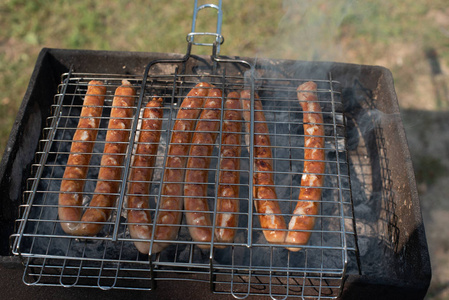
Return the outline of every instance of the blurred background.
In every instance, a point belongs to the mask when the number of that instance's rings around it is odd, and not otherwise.
[[[414,165],[431,257],[433,278],[426,300],[449,299],[449,202],[445,199],[449,191],[449,0],[314,0],[249,0],[223,0],[224,16],[222,30],[225,40],[220,54],[267,58],[329,61],[384,66],[392,71]],[[12,127],[40,50],[44,47],[79,49],[186,53],[185,37],[191,30],[193,0],[158,1],[154,0],[113,1],[19,0],[1,0],[0,8],[0,154],[4,151]],[[216,16],[206,13],[199,18],[198,31],[214,31]],[[193,54],[210,54],[210,49],[196,47]]]

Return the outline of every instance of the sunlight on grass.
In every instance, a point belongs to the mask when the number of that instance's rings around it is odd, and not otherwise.
[[[445,0],[429,1],[424,0],[416,1],[375,1],[337,0],[332,2],[320,0],[312,2],[303,0],[267,1],[255,1],[234,0],[223,2],[224,15],[222,33],[226,39],[220,51],[224,55],[232,55],[302,60],[332,60],[345,62],[383,65],[393,70],[398,88],[398,93],[411,88],[410,73],[428,73],[426,62],[403,66],[417,59],[424,61],[424,46],[432,45],[440,54],[445,67],[449,58],[449,42],[441,28],[429,15],[445,8]],[[2,91],[0,119],[0,153],[4,149],[7,138],[23,96],[37,56],[42,47],[127,51],[166,52],[184,53],[186,48],[185,37],[190,30],[193,1],[187,0],[171,1],[169,5],[162,1],[93,1],[38,0],[34,1],[20,0],[7,0],[0,2],[2,36],[0,46],[0,86]],[[206,13],[200,16],[200,30],[212,30],[216,19],[213,14]],[[195,47],[194,54],[210,55],[211,49]],[[405,95],[404,105],[420,106],[420,102],[414,103]]]

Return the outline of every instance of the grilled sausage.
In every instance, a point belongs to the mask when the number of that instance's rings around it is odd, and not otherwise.
[[[254,161],[253,192],[254,202],[256,210],[259,215],[259,220],[266,240],[271,243],[283,243],[286,235],[286,224],[281,212],[275,189],[273,177],[272,154],[268,128],[263,110],[262,104],[257,94],[254,94]],[[250,131],[250,126],[251,114],[250,110],[251,104],[251,92],[245,89],[241,94],[241,103],[243,110],[243,116],[246,122],[246,127],[248,134]]]
[[[315,223],[315,216],[318,212],[321,195],[321,188],[323,183],[325,167],[324,134],[323,118],[316,94],[317,86],[315,82],[306,82],[298,87],[297,92],[297,97],[303,110],[303,117],[305,141],[305,157],[303,173],[301,180],[301,188],[299,196],[299,200],[294,210],[293,215],[289,223],[289,231],[286,240],[286,244],[297,245],[303,245],[307,243],[309,239]],[[301,248],[286,248],[292,251],[299,251]]]
[[[217,213],[215,223],[215,237],[218,242],[229,243],[233,243],[238,223],[239,201],[238,199],[239,195],[240,167],[241,141],[241,123],[242,117],[240,109],[240,104],[239,100],[240,96],[238,92],[230,92],[224,105],[225,110],[222,128],[221,150],[219,183],[217,199]],[[224,246],[216,246],[220,248]]]
[[[194,133],[190,150],[185,177],[184,194],[184,205],[186,220],[190,234],[193,240],[197,242],[210,242],[212,237],[212,225],[207,198],[208,169],[210,164],[211,157],[220,126],[221,109],[222,101],[221,97],[222,93],[220,89],[210,89]],[[206,244],[198,244],[199,248],[206,249],[210,247]]]
[[[105,140],[105,144],[96,186],[93,196],[88,208],[81,219],[81,222],[78,228],[74,233],[76,235],[91,236],[95,235],[101,230],[111,213],[111,209],[115,204],[120,185],[121,174],[124,155],[128,146],[131,123],[132,122],[134,99],[136,92],[129,82],[124,80],[122,85],[116,89],[113,101]]]
[[[182,215],[181,211],[183,207],[183,186],[187,156],[189,153],[190,145],[196,121],[200,113],[204,103],[204,98],[207,96],[210,85],[202,81],[196,85],[188,94],[181,104],[173,129],[168,151],[168,156],[166,162],[160,201],[159,208],[159,212],[156,221],[155,235],[154,240],[165,240],[169,241],[175,239],[178,231]],[[153,245],[152,253],[157,253],[164,249],[169,244],[162,242],[155,242]]]
[[[70,153],[64,173],[60,188],[58,213],[62,228],[68,234],[74,234],[79,225],[78,221],[80,221],[82,212],[82,194],[87,173],[94,145],[96,139],[104,102],[106,90],[103,82],[92,80],[89,83],[78,123],[71,146]]]
[[[128,226],[130,234],[133,239],[143,239],[147,240],[151,239],[152,228],[151,223],[151,215],[149,209],[149,195],[150,181],[152,177],[154,165],[161,134],[163,112],[162,107],[163,98],[155,98],[148,102],[144,110],[138,143],[130,175],[127,204],[128,210],[127,217],[129,224]],[[146,242],[134,241],[136,247],[141,253],[145,254],[149,253],[150,242]]]

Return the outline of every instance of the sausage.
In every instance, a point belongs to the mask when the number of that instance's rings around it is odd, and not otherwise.
[[[303,110],[303,118],[305,141],[304,160],[303,174],[301,180],[301,188],[299,196],[299,200],[293,212],[293,215],[289,223],[289,231],[286,238],[286,244],[295,245],[303,245],[307,243],[309,239],[316,220],[314,216],[318,213],[319,205],[319,201],[321,198],[321,188],[323,185],[325,167],[324,134],[323,117],[316,93],[317,87],[316,83],[312,82],[307,82],[297,87],[297,97]],[[292,251],[299,251],[301,248],[286,248]]]
[[[178,231],[182,215],[181,211],[183,207],[183,186],[187,156],[189,154],[190,144],[195,126],[196,120],[199,116],[210,87],[209,83],[200,82],[191,90],[183,101],[177,114],[177,118],[174,124],[171,138],[168,150],[168,156],[166,161],[160,200],[158,215],[156,219],[156,224],[154,240],[165,240],[169,241],[175,239]],[[155,242],[153,245],[152,253],[157,253],[164,249],[169,244],[162,242]]]
[[[135,90],[128,81],[123,81],[122,85],[116,89],[108,124],[108,130],[106,134],[104,150],[101,160],[101,164],[94,194],[88,208],[85,212],[81,219],[81,223],[76,224],[72,223],[69,227],[71,234],[82,236],[94,236],[101,230],[111,213],[111,207],[114,206],[117,197],[115,194],[119,191],[122,167],[125,152],[128,146],[129,132],[132,120]]]
[[[72,234],[79,224],[74,222],[80,221],[82,210],[82,194],[92,153],[94,145],[96,139],[106,92],[106,88],[103,82],[93,80],[89,82],[80,116],[71,146],[70,153],[60,186],[58,213],[62,228],[68,234]]]
[[[210,165],[211,157],[220,126],[221,109],[222,101],[222,93],[220,89],[210,89],[194,133],[190,150],[185,177],[184,194],[184,205],[186,220],[190,234],[193,240],[197,242],[210,242],[212,237],[212,225],[207,198],[208,169]],[[198,244],[198,247],[205,249],[211,247],[206,244]]]
[[[163,98],[155,98],[148,102],[144,110],[138,143],[129,178],[129,182],[127,204],[128,209],[127,216],[129,224],[128,226],[130,234],[133,239],[143,239],[147,240],[151,239],[152,227],[150,224],[152,222],[149,207],[149,197],[148,195],[155,162],[161,134],[163,112],[162,108],[163,102]],[[144,242],[134,241],[136,247],[141,253],[145,254],[149,253],[150,242]]]
[[[218,242],[229,243],[233,243],[238,223],[239,199],[240,163],[241,147],[241,127],[242,117],[240,109],[239,92],[230,92],[224,105],[224,119],[222,127],[221,150],[219,181],[217,196],[217,213],[215,221],[215,237]],[[218,249],[224,246],[217,246]]]
[[[254,203],[256,210],[259,215],[259,220],[265,237],[268,242],[279,244],[284,242],[286,234],[286,224],[281,212],[274,185],[273,175],[272,154],[268,128],[263,110],[262,104],[257,94],[254,94],[254,160],[253,191]],[[246,129],[249,134],[250,126],[251,114],[250,110],[251,104],[251,94],[249,90],[244,90],[241,94],[241,103],[243,111],[243,116],[246,123]]]

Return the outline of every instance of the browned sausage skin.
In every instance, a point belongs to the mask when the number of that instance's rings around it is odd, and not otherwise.
[[[303,110],[303,118],[305,141],[305,157],[303,174],[301,180],[301,188],[297,204],[294,210],[293,215],[289,223],[289,231],[286,240],[286,244],[297,245],[305,245],[308,241],[315,223],[315,216],[318,212],[319,208],[319,201],[321,198],[321,188],[323,184],[325,165],[324,161],[325,157],[324,144],[324,131],[322,111],[317,99],[317,85],[313,82],[307,82],[297,87],[297,97]],[[289,247],[289,251],[299,251],[300,248]]]
[[[73,139],[71,146],[70,153],[64,173],[60,188],[58,214],[61,221],[67,221],[61,223],[63,230],[68,234],[74,234],[74,230],[78,227],[82,212],[82,194],[92,153],[97,134],[103,107],[105,97],[106,89],[103,82],[93,80],[89,82],[80,117]]]
[[[210,165],[211,157],[220,126],[220,122],[222,101],[222,92],[218,89],[214,88],[210,89],[194,133],[190,150],[185,178],[184,193],[184,205],[186,220],[190,234],[193,240],[197,242],[210,242],[212,237],[212,224],[207,197],[208,169]],[[206,244],[198,244],[198,247],[205,249],[211,247]]]
[[[123,85],[116,89],[107,130],[104,149],[101,161],[101,166],[99,172],[97,184],[91,201],[88,208],[85,212],[81,219],[81,223],[62,223],[64,231],[70,231],[70,234],[82,236],[91,236],[95,235],[101,230],[111,213],[111,209],[115,204],[120,184],[124,154],[128,146],[129,140],[129,131],[132,121],[135,90],[128,81],[123,81]]]
[[[152,227],[150,223],[152,222],[151,218],[148,193],[150,188],[150,181],[152,176],[161,134],[163,111],[162,107],[163,103],[163,98],[154,98],[147,103],[144,110],[138,143],[129,178],[129,183],[127,203],[128,210],[127,217],[129,225],[128,226],[132,239],[142,239],[147,240],[151,239]],[[136,247],[141,253],[145,254],[149,253],[150,242],[146,242],[134,241]]]
[[[274,185],[272,159],[272,154],[268,128],[263,110],[262,104],[257,94],[254,94],[254,171],[253,182],[254,186],[253,193],[255,201],[254,202],[256,210],[259,215],[259,220],[266,240],[271,243],[280,244],[284,242],[286,234],[286,224],[281,212]],[[243,116],[246,122],[246,127],[248,134],[250,131],[251,109],[251,94],[249,90],[244,90],[241,94],[241,103],[243,111]]]
[[[174,125],[168,151],[168,156],[166,162],[160,201],[158,215],[156,221],[155,235],[154,240],[165,240],[169,241],[175,239],[177,235],[182,215],[181,211],[183,207],[183,187],[186,163],[190,148],[190,144],[195,126],[196,120],[199,116],[210,87],[209,83],[200,82],[191,90],[183,101],[177,115]],[[169,244],[162,242],[155,242],[153,245],[152,253],[157,253],[164,249]]]
[[[224,105],[224,119],[222,127],[221,151],[220,166],[219,183],[217,199],[217,213],[215,223],[215,237],[218,242],[229,243],[233,243],[238,223],[239,201],[239,190],[240,174],[241,136],[241,131],[242,117],[240,109],[239,92],[231,92],[228,95]],[[224,246],[216,246],[219,248]]]
[[[114,206],[117,196],[119,189],[124,157],[129,141],[130,128],[131,126],[136,92],[129,82],[124,81],[122,86],[118,87],[115,92],[107,131],[105,140],[105,144],[100,167],[97,184],[91,201],[89,207],[84,214],[81,220],[82,222],[76,235],[94,235],[98,233],[103,226],[102,222],[106,222],[110,215],[112,210],[110,208]],[[91,222],[101,222],[99,223],[89,223]]]

